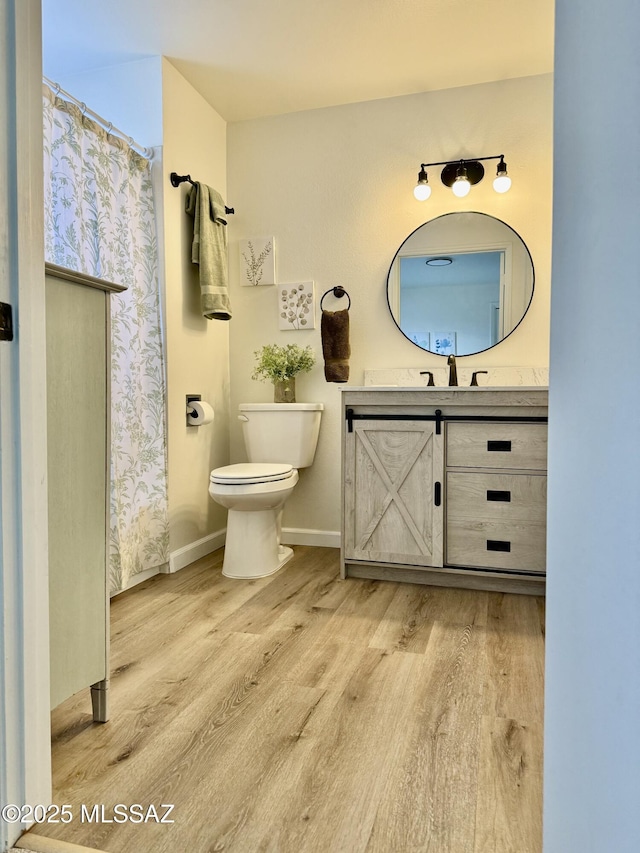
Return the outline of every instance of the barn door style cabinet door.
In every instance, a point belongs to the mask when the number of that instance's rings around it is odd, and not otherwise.
[[[344,388],[342,575],[537,594],[544,592],[546,536],[546,484],[547,388],[471,388],[387,389]]]
[[[356,560],[407,564],[415,566],[442,566],[443,552],[443,516],[441,495],[443,475],[442,435],[436,435],[435,423],[408,419],[391,421],[359,420],[353,422],[353,430],[346,435],[345,455],[345,555]]]

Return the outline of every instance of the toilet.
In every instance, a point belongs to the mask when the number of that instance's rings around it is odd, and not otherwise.
[[[323,407],[321,403],[248,403],[239,405],[239,418],[249,462],[230,465],[215,469],[210,474],[209,493],[212,499],[229,510],[222,575],[232,578],[258,578],[274,574],[292,557],[293,550],[280,544],[282,509],[298,482],[298,469],[310,466],[314,459]]]

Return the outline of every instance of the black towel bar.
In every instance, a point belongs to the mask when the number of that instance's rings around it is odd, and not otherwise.
[[[179,175],[175,172],[170,172],[170,181],[172,186],[176,188],[182,183],[187,182],[194,186],[197,184],[192,179],[190,175]],[[230,208],[225,205],[225,212],[230,215],[235,213],[234,208]]]

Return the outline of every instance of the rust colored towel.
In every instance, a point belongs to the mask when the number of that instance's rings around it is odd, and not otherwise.
[[[323,353],[325,364],[324,372],[326,381],[340,383],[349,381],[349,358],[350,354],[349,331],[349,311],[345,309],[334,312],[323,310],[321,320],[321,333]]]

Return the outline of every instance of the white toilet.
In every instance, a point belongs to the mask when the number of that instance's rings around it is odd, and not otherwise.
[[[239,405],[244,440],[249,462],[225,466],[211,471],[209,493],[216,502],[229,509],[223,570],[223,575],[234,578],[257,578],[274,574],[293,554],[293,550],[280,544],[281,518],[284,505],[298,481],[298,469],[312,464],[316,449],[323,403],[251,403]]]

